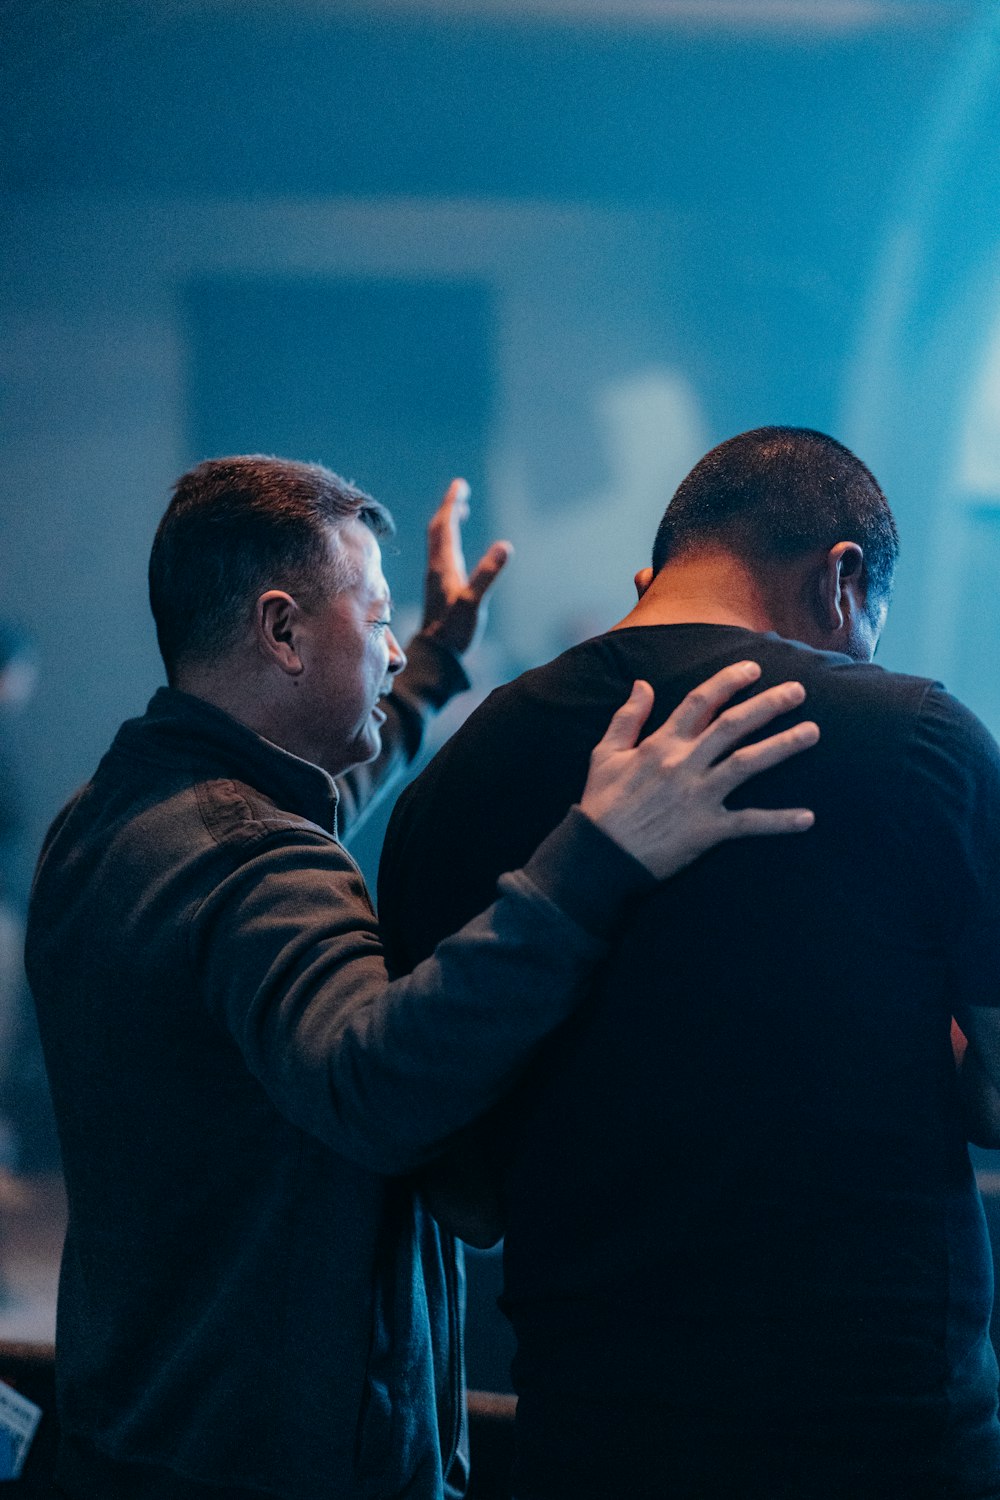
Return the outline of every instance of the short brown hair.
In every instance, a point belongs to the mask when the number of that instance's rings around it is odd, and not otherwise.
[[[249,455],[207,460],[180,477],[156,534],[149,562],[149,593],[159,646],[170,682],[182,664],[212,660],[234,645],[247,624],[257,597],[269,587],[288,588],[307,609],[316,606],[321,595],[348,583],[331,570],[329,531],[357,519],[382,538],[395,530],[390,512],[372,497],[323,466],[260,455]]]

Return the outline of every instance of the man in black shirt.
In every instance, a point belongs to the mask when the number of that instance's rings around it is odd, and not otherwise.
[[[752,842],[722,847],[638,902],[584,1009],[563,1027],[474,1142],[456,1151],[454,1179],[426,1185],[442,1212],[474,1239],[497,1207],[506,1233],[504,1306],[517,1334],[518,1500],[807,1500],[993,1500],[1000,1495],[997,1365],[987,1336],[992,1292],[990,1251],[965,1137],[999,1143],[1000,751],[980,723],[937,685],[870,665],[885,617],[897,547],[893,518],[871,473],[835,440],[801,429],[769,428],[725,442],[695,466],[665,513],[634,611],[618,626],[493,694],[400,801],[385,848],[379,907],[394,963],[406,969],[485,901],[498,872],[517,866],[580,792],[590,743],[635,676],[652,682],[659,717],[705,674],[744,656],[761,662],[765,681],[801,679],[822,734],[818,749],[754,782],[754,799],[812,806],[817,826],[794,846]],[[953,1015],[969,1041],[957,1072],[950,1036]]]

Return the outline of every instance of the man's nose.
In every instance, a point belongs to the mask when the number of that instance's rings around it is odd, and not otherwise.
[[[408,660],[394,635],[390,629],[387,633],[389,646],[389,657],[388,670],[393,676],[404,669]]]

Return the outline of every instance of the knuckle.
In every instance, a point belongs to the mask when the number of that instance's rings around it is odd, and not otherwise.
[[[720,738],[732,738],[734,734],[743,730],[747,718],[746,705],[739,705],[725,710],[717,716],[710,727],[710,731]]]

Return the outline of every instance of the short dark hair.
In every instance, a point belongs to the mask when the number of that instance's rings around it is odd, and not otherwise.
[[[710,450],[680,484],[662,519],[655,540],[652,560],[654,572],[681,553],[717,543],[744,559],[785,560],[844,541],[854,541],[863,549],[865,582],[870,609],[889,596],[899,545],[897,528],[883,492],[867,466],[835,438],[811,429],[771,425],[745,432]]]
[[[212,660],[235,644],[247,624],[257,597],[269,587],[286,588],[308,609],[316,607],[324,593],[350,584],[330,558],[329,531],[357,519],[382,538],[395,530],[390,511],[366,493],[323,466],[260,455],[217,458],[201,463],[178,479],[170,503],[157,529],[149,564],[149,592],[160,651],[171,683],[181,665]]]

